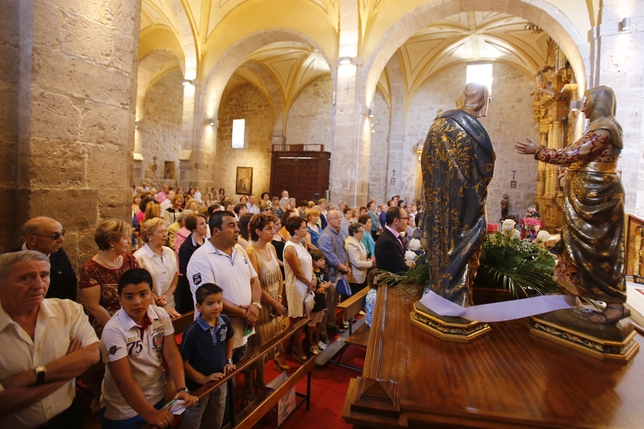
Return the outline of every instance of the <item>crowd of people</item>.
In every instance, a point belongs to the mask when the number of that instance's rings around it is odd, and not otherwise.
[[[16,325],[16,329],[0,329],[3,344],[16,344],[15,353],[0,358],[1,427],[80,427],[79,406],[75,397],[74,380],[100,359],[105,363],[105,372],[88,376],[82,381],[94,391],[93,411],[100,411],[102,428],[135,428],[147,423],[168,427],[173,417],[165,406],[167,373],[177,391],[173,396],[189,407],[198,401],[189,392],[234,370],[239,361],[298,321],[307,318],[310,341],[304,349],[302,332],[294,334],[289,351],[291,361],[300,362],[326,349],[334,335],[343,333],[349,321],[336,321],[336,307],[341,298],[338,282],[348,283],[350,295],[367,287],[369,274],[378,268],[398,272],[414,265],[405,255],[409,239],[417,235],[422,213],[414,203],[395,197],[381,206],[373,199],[362,207],[351,208],[341,201],[336,206],[324,200],[296,202],[285,190],[279,198],[263,193],[258,201],[254,195],[233,200],[221,189],[201,194],[198,188],[174,189],[164,184],[160,193],[144,184],[133,188],[131,223],[113,219],[102,222],[95,231],[96,254],[78,269],[78,279],[63,248],[65,231],[57,220],[47,217],[32,218],[22,226],[23,246],[0,256],[0,325]],[[185,412],[181,427],[198,428],[204,418],[214,427],[221,427],[226,399],[235,398],[234,390],[218,389]],[[251,402],[266,385],[264,370],[269,358],[278,370],[290,371],[286,348],[277,347],[244,372],[244,402]],[[171,319],[194,310],[195,321],[183,334],[180,350],[175,340]],[[372,311],[376,290],[370,291],[366,309]]]

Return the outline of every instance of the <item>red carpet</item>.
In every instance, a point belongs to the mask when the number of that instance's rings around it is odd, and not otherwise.
[[[333,429],[352,428],[341,417],[344,402],[350,379],[360,376],[359,372],[341,367],[331,363],[324,368],[316,367],[312,373],[310,410],[306,411],[304,403],[283,424],[282,429]],[[361,367],[364,363],[365,350],[358,347],[349,346],[344,354],[342,362]],[[273,367],[273,362],[267,363],[266,379],[270,381],[279,374]],[[306,390],[306,376],[297,385],[296,391],[304,394]],[[274,428],[275,425],[265,422],[255,425],[255,429],[265,429]],[[295,368],[298,364],[289,359],[289,365]],[[242,378],[237,381],[242,384]]]

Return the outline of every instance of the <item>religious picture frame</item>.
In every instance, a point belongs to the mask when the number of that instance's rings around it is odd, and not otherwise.
[[[517,187],[517,183],[514,179],[513,181],[512,179],[510,187],[512,188],[516,188]]]
[[[241,195],[250,195],[252,190],[252,177],[253,167],[237,167],[236,174],[236,194]]]

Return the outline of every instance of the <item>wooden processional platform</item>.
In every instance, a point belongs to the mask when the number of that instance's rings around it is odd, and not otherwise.
[[[397,289],[388,289],[385,285],[379,287],[377,302],[362,376],[351,380],[343,409],[343,418],[355,428],[530,428],[644,428],[644,353],[637,353],[629,363],[603,361],[592,358],[531,334],[526,319],[491,324],[492,331],[468,344],[441,341],[410,324],[410,314],[413,304],[419,298]],[[638,334],[635,341],[642,342],[642,337]]]

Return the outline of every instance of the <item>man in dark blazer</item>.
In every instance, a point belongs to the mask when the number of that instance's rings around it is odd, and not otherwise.
[[[406,230],[408,222],[408,216],[405,210],[396,206],[388,208],[386,215],[386,224],[381,235],[376,242],[375,249],[376,264],[378,268],[395,273],[401,272],[405,272],[410,268],[414,266],[414,262],[406,261],[404,257],[405,251],[400,233]]]

